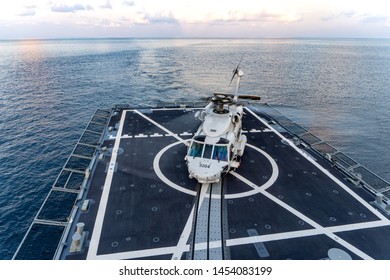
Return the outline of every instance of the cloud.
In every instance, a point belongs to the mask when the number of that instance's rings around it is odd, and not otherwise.
[[[156,14],[158,15],[151,15],[145,14],[144,17],[145,21],[151,24],[179,24],[179,22],[172,14],[166,15]]]
[[[59,4],[61,5],[55,5],[51,7],[51,11],[55,12],[68,13],[73,13],[78,11],[93,10],[93,7],[89,5],[85,5],[85,6],[81,4],[67,5]]]
[[[341,16],[347,17],[349,18],[354,16],[357,15],[357,12],[353,10],[345,10],[341,12],[340,15]]]
[[[359,14],[356,11],[352,10],[345,10],[341,12],[340,13],[326,16],[321,17],[321,20],[324,21],[328,21],[340,18],[351,18]]]
[[[135,2],[134,1],[130,1],[127,0],[123,1],[122,5],[125,6],[132,7],[130,6],[135,6]]]
[[[326,16],[322,16],[321,19],[323,21],[329,21],[334,19],[338,16],[334,15],[330,15]]]
[[[103,9],[112,9],[112,6],[110,1],[108,0],[107,0],[105,4],[100,6],[99,7]]]
[[[378,15],[364,15],[360,20],[360,22],[367,23],[389,23],[390,21],[390,17],[386,16]]]
[[[24,6],[24,10],[19,13],[16,14],[19,16],[34,16],[36,13],[35,8],[36,10],[36,6],[34,5],[30,5],[32,6]]]
[[[352,19],[352,18],[362,23],[370,23],[374,24],[376,23],[389,25],[390,23],[390,18],[389,16],[381,15],[375,15],[366,13],[362,14],[357,12],[353,10],[345,10],[340,13],[322,17],[321,20],[324,21],[328,21],[340,19],[344,18]]]
[[[283,23],[298,22],[303,20],[303,16],[296,13],[275,13],[264,11],[252,13],[245,13],[234,11],[229,11],[223,15],[211,15],[208,17],[206,22],[208,22],[212,25],[217,24],[224,24],[228,23],[235,24],[243,22],[248,23],[259,23],[274,22]]]

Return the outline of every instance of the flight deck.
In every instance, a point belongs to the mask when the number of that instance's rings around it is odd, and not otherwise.
[[[295,259],[311,260],[332,259],[390,259],[390,184],[285,117],[266,104],[251,104],[245,107],[241,127],[248,140],[239,167],[223,176],[219,183],[200,183],[195,179],[190,179],[185,159],[189,142],[200,125],[200,121],[194,117],[196,112],[204,108],[196,106],[165,106],[135,109],[122,105],[109,110],[98,110],[81,137],[15,255],[14,259],[164,259],[170,260],[229,259]]]

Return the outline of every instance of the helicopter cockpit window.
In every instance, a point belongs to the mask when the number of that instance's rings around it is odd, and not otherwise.
[[[228,157],[227,146],[223,145],[215,145],[213,153],[213,155],[212,159],[220,161],[228,161]]]
[[[203,143],[193,142],[190,149],[189,154],[189,156],[194,157],[201,157],[202,155],[203,148],[203,144],[201,144]]]
[[[213,146],[214,145],[206,144],[205,147],[203,155],[203,159],[204,158],[210,159],[211,158],[211,154]]]

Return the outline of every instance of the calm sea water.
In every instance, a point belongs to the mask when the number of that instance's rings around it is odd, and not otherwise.
[[[158,40],[106,39],[93,40],[0,41],[0,260],[11,258],[91,116],[97,108],[109,108],[116,103],[129,103],[135,106],[154,105],[157,100],[198,100],[211,94],[215,91],[231,91],[228,86],[232,70],[240,60],[245,75],[242,81],[241,93],[258,94],[267,102],[297,122],[308,128],[320,137],[390,182],[390,40],[364,40],[284,39],[240,40],[182,39]]]

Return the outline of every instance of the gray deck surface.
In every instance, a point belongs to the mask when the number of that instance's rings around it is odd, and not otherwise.
[[[88,211],[77,213],[74,223],[85,222],[86,242],[81,252],[69,253],[69,245],[65,249],[60,258],[73,259],[194,259],[197,250],[209,251],[201,258],[262,259],[327,259],[329,250],[333,248],[343,249],[352,259],[390,259],[390,222],[387,216],[374,208],[369,202],[375,200],[368,193],[345,180],[344,175],[327,161],[311,151],[292,145],[292,136],[286,132],[278,132],[266,122],[267,116],[246,109],[242,127],[249,139],[241,164],[237,170],[223,177],[222,187],[223,202],[210,207],[212,216],[207,224],[217,223],[220,230],[208,225],[215,233],[206,232],[203,240],[195,230],[200,218],[199,196],[204,195],[207,202],[209,194],[193,179],[189,179],[185,161],[186,147],[183,142],[190,139],[200,124],[194,117],[195,109],[176,108],[167,110],[118,110],[118,115],[111,119],[110,126],[116,127],[101,146],[107,148],[102,159],[98,160],[85,196],[91,202]],[[75,225],[65,243],[70,244]]]

